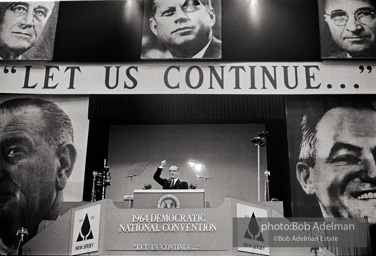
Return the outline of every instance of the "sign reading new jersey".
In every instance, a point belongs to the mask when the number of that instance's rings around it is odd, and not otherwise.
[[[268,242],[268,233],[261,230],[261,223],[258,222],[258,218],[266,219],[268,216],[268,210],[248,205],[241,204],[237,203],[237,218],[246,218],[247,225],[241,225],[245,222],[241,221],[237,221],[237,244],[243,247],[238,247],[238,251],[260,254],[265,255],[270,255],[269,251]]]
[[[101,204],[96,205],[80,210],[75,211],[74,214],[73,234],[72,241],[72,249],[71,254],[74,255],[98,251],[99,233]]]

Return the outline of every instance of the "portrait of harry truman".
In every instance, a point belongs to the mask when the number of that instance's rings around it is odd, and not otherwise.
[[[144,29],[142,41],[142,47],[141,58],[146,59],[169,59],[173,58],[180,59],[220,59],[222,56],[222,43],[220,39],[220,14],[221,0],[151,0],[145,2]]]
[[[319,0],[320,8],[320,13],[319,17],[320,25],[321,55],[323,58],[346,59],[350,58],[365,59],[372,59],[376,58],[376,2],[373,0]]]

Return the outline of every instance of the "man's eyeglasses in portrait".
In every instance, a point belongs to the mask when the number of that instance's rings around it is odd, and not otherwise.
[[[356,21],[364,25],[369,25],[374,22],[375,18],[375,12],[376,11],[371,8],[364,8],[366,9],[361,9],[353,13],[349,13],[345,11],[341,10],[337,10],[333,11],[329,14],[324,14],[329,17],[330,17],[331,20],[335,25],[340,26],[344,26],[346,25],[348,20],[349,20],[349,15],[353,15]]]

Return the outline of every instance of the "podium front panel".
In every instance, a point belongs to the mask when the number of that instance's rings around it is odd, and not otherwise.
[[[269,206],[262,206],[257,203],[250,203],[234,199],[225,199],[222,205],[217,208],[194,208],[154,209],[155,205],[149,209],[123,209],[116,207],[112,200],[106,199],[72,209],[46,228],[45,230],[25,244],[23,251],[25,255],[91,255],[95,256],[142,255],[174,256],[179,255],[231,256],[256,255],[282,255],[295,256],[309,255],[310,248],[271,248],[262,252],[258,245],[259,252],[247,251],[237,245],[236,241],[246,241],[246,245],[253,244],[254,240],[245,235],[250,230],[249,225],[234,226],[233,218],[242,217],[238,214],[246,214],[250,216],[260,210],[268,212],[269,218],[282,216]],[[176,192],[177,197],[189,193],[195,195],[201,195],[198,189],[194,193],[186,191]],[[159,190],[159,192],[147,191],[152,195],[157,195],[163,197],[165,192],[175,192]]]

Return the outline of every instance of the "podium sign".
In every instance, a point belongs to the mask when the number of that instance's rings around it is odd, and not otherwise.
[[[99,237],[100,221],[101,205],[97,204],[74,212],[73,223],[72,249],[71,254],[74,255],[98,251]]]
[[[221,208],[221,214],[213,210],[209,211],[202,208],[200,209],[133,209],[126,212],[109,212],[106,218],[107,228],[105,233],[106,249],[117,253],[127,251],[140,252],[144,251],[153,252],[164,252],[175,253],[179,252],[218,251],[226,251],[232,247],[232,231],[227,228],[232,226],[232,218],[223,218],[232,214],[229,206],[227,209]]]
[[[260,218],[266,219],[270,216],[269,211],[267,208],[264,209],[259,206],[255,207],[255,206],[237,203],[237,211],[236,213],[238,218],[245,218],[249,219],[249,224],[243,227],[237,226],[238,234],[242,236],[236,238],[238,240],[243,239],[243,245],[246,245],[248,247],[238,247],[238,251],[254,253],[264,255],[270,255],[268,246],[269,244],[268,238],[269,238],[267,231],[261,232],[260,229],[260,224],[257,219]],[[241,224],[241,221],[236,224]]]

